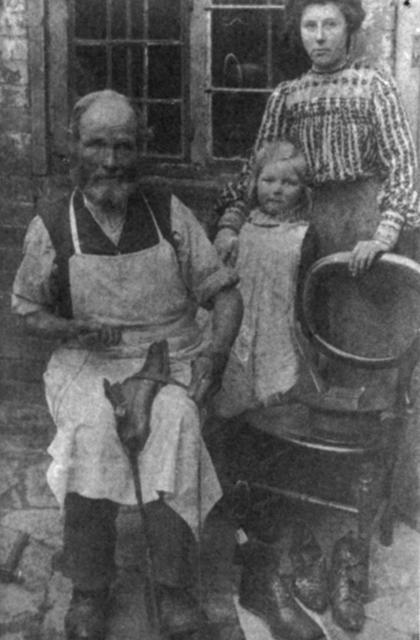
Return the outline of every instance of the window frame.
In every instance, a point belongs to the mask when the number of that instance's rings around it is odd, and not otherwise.
[[[212,156],[212,115],[211,108],[212,94],[219,88],[212,87],[211,66],[211,26],[212,12],[225,9],[268,10],[281,10],[284,5],[274,4],[270,1],[268,5],[235,5],[226,0],[223,5],[214,5],[212,0],[182,0],[184,4],[182,13],[185,42],[183,49],[183,59],[184,69],[182,89],[185,97],[184,114],[184,136],[185,154],[183,158],[146,156],[143,163],[146,171],[152,175],[195,178],[212,177],[225,173],[235,172],[244,160],[240,157],[228,158],[216,158]],[[68,0],[45,0],[46,8],[48,91],[47,119],[48,125],[48,161],[52,173],[64,173],[68,171],[67,156],[67,125],[70,113],[71,93],[68,69],[72,46],[70,39],[70,10]],[[272,88],[240,89],[241,92],[262,93],[269,97]],[[226,90],[230,92],[239,92],[231,88]],[[43,0],[32,0],[41,4]]]

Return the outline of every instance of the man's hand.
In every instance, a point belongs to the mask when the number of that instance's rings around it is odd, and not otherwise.
[[[377,240],[371,240],[367,241],[359,241],[354,248],[351,254],[349,265],[349,269],[352,276],[356,276],[360,275],[371,267],[375,258],[379,253],[388,251],[389,247],[384,243]]]
[[[188,391],[188,396],[193,399],[198,406],[202,405],[208,397],[215,394],[220,388],[223,374],[227,361],[228,356],[223,353],[219,352],[206,351],[199,355],[197,357],[192,364],[192,376]]]
[[[105,347],[110,347],[118,345],[121,340],[121,328],[99,323],[95,321],[86,321],[74,320],[72,328],[73,336],[77,339],[80,344],[86,348]]]
[[[39,337],[55,340],[62,340],[77,339],[85,348],[92,348],[100,346],[110,347],[119,344],[121,337],[121,329],[118,327],[102,324],[96,321],[88,320],[79,320],[62,318],[44,310],[40,310],[30,314],[25,317],[25,325],[28,332]]]
[[[229,228],[223,228],[217,233],[214,244],[220,257],[224,263],[232,267],[234,267],[237,261],[239,249],[239,243],[238,234],[233,230]]]

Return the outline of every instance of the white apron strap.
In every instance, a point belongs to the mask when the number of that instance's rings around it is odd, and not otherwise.
[[[74,196],[75,192],[73,192],[70,201],[69,213],[70,223],[70,227],[72,239],[74,250],[76,255],[80,255],[82,253],[80,245],[78,233],[75,213],[74,206]],[[163,241],[163,236],[157,222],[152,209],[146,197],[142,194],[143,199],[146,205],[147,209],[150,214],[158,235],[159,241]]]
[[[74,208],[74,196],[75,192],[73,192],[71,196],[69,210],[69,215],[70,227],[74,251],[76,255],[81,255],[81,250],[78,233],[77,228],[76,218]]]
[[[150,214],[156,229],[159,238],[159,242],[163,240],[163,236],[160,229],[158,225],[152,209],[146,197],[142,194],[141,193],[144,202],[145,202],[147,209]]]

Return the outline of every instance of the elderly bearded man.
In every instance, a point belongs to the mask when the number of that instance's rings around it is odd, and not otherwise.
[[[103,378],[120,382],[138,371],[153,340],[168,339],[172,377],[188,388],[169,384],[160,390],[153,403],[150,434],[139,460],[144,500],[148,509],[155,563],[164,617],[166,601],[175,599],[188,620],[195,620],[196,611],[186,595],[192,573],[187,564],[188,547],[186,534],[197,533],[198,525],[222,494],[211,460],[201,440],[197,402],[208,385],[217,383],[241,321],[242,304],[234,275],[222,265],[199,223],[180,201],[156,190],[140,191],[138,184],[139,143],[144,133],[137,114],[126,97],[109,90],[87,94],[75,105],[70,124],[73,191],[70,197],[41,208],[27,230],[23,260],[14,281],[13,310],[24,318],[29,333],[59,340],[45,374],[46,400],[58,431],[49,449],[52,460],[46,479],[64,510],[64,567],[73,584],[73,597],[65,622],[67,639],[97,640],[104,637],[106,604],[115,570],[116,517],[119,504],[136,504],[130,469],[116,433],[112,407],[104,395]],[[213,331],[211,340],[206,341],[194,318],[199,305],[213,308]],[[197,512],[199,485],[202,489],[200,517]]]

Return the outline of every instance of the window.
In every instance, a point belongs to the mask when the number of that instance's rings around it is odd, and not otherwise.
[[[213,4],[207,7],[210,14],[211,28],[211,69],[209,91],[211,95],[211,157],[216,158],[229,158],[243,155],[252,146],[267,98],[273,88],[281,81],[296,76],[296,57],[291,60],[290,49],[284,37],[284,0],[256,0],[244,2],[228,2],[221,0],[214,0]]]
[[[93,90],[111,87],[117,91],[131,96],[139,105],[154,135],[150,141],[144,143],[143,154],[147,156],[178,159],[186,157],[186,118],[185,109],[188,103],[188,67],[187,50],[188,32],[186,18],[188,14],[183,9],[181,0],[73,0],[70,24],[72,65],[70,79],[71,90],[75,99]]]
[[[91,91],[109,87],[129,95],[138,103],[153,134],[153,139],[144,142],[142,155],[157,171],[162,165],[168,170],[174,167],[203,172],[227,165],[247,154],[254,140],[268,95],[279,81],[295,76],[305,69],[306,61],[296,55],[284,34],[284,0],[107,0],[49,0],[50,54],[49,62],[50,82],[49,122],[51,131],[53,165],[59,165],[64,152],[65,129],[70,105],[79,97]]]

